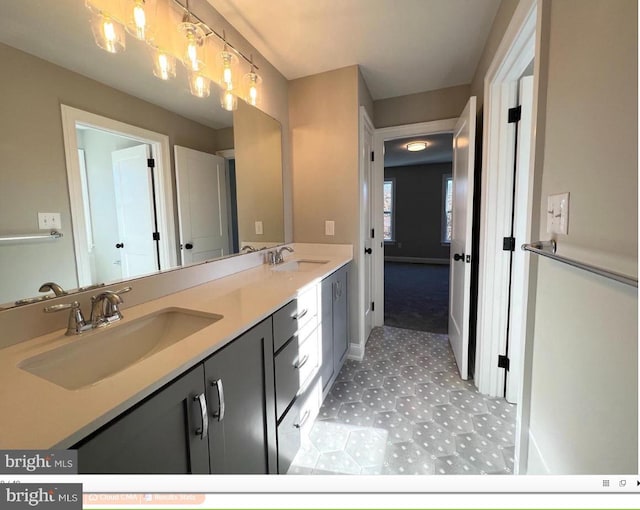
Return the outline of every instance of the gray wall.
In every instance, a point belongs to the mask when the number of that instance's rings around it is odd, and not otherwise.
[[[539,58],[541,86],[537,131],[535,175],[536,179],[534,226],[535,237],[549,239],[544,221],[548,194],[569,191],[570,195],[569,234],[557,236],[558,253],[637,276],[637,191],[638,187],[637,130],[637,2],[626,0],[543,0],[541,46]],[[534,302],[528,327],[529,363],[525,368],[525,395],[530,396],[530,434],[528,472],[560,474],[636,473],[638,468],[638,311],[637,290],[549,260],[535,258],[530,284],[530,300]]]
[[[385,179],[392,177],[395,181],[395,243],[385,244],[385,256],[449,260],[449,246],[441,243],[443,200],[443,177],[451,174],[451,163],[437,164],[408,166],[385,168]]]

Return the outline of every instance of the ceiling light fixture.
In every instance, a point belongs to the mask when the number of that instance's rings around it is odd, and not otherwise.
[[[197,97],[208,97],[210,92],[210,82],[214,81],[221,87],[220,104],[226,110],[236,110],[238,95],[256,107],[261,99],[261,78],[257,73],[258,67],[255,63],[227,41],[223,30],[222,36],[189,10],[189,0],[166,0],[85,0],[85,5],[92,11],[91,26],[97,45],[110,53],[116,53],[125,50],[125,29],[136,38],[149,44],[153,58],[153,74],[164,81],[176,76],[175,60],[180,60],[188,70],[190,92]],[[249,72],[242,78],[242,91],[239,86],[238,69],[241,60],[249,65]],[[217,38],[222,44],[222,51],[211,41]]]
[[[406,149],[409,151],[413,152],[425,150],[427,146],[427,142],[411,142],[406,145]]]

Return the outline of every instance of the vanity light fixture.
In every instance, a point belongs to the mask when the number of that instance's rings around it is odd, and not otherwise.
[[[210,94],[210,81],[214,81],[221,87],[220,102],[224,110],[236,110],[238,95],[254,106],[260,103],[262,78],[257,74],[258,66],[249,58],[229,43],[223,31],[222,36],[189,10],[189,0],[85,0],[85,4],[92,12],[91,25],[96,43],[108,52],[115,53],[125,50],[125,28],[136,38],[150,45],[153,57],[153,74],[164,81],[176,76],[176,60],[180,60],[188,70],[190,91],[194,96],[207,98]],[[237,68],[241,59],[249,65],[249,72],[244,75],[240,88]],[[217,50],[211,42],[215,37],[222,42],[222,51]],[[210,65],[217,55],[218,65]]]
[[[407,150],[413,152],[425,150],[427,147],[427,143],[425,142],[411,142],[406,145]]]

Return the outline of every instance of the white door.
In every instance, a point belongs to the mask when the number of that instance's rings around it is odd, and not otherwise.
[[[476,119],[476,97],[472,95],[455,127],[453,139],[453,187],[452,236],[450,248],[450,294],[448,334],[462,380],[468,378],[469,319],[470,313],[470,293],[472,225],[474,178],[475,125]]]
[[[363,223],[361,232],[363,236],[362,243],[364,250],[363,264],[364,268],[364,341],[366,342],[372,329],[374,320],[373,315],[373,284],[374,280],[373,247],[375,240],[371,234],[375,224],[374,219],[374,201],[372,193],[373,185],[373,164],[371,156],[373,149],[373,126],[368,122],[367,117],[362,116],[363,126],[362,155],[364,165],[361,207],[362,207],[361,216]],[[383,235],[378,232],[378,236]]]
[[[228,226],[228,214],[226,200],[226,175],[224,158],[214,155],[175,145],[175,158],[181,250],[183,265],[199,262],[230,254]]]
[[[150,273],[159,270],[157,241],[153,239],[156,222],[155,217],[153,189],[151,172],[148,166],[149,148],[146,144],[112,152],[112,161],[114,181],[116,211],[119,239],[117,246],[119,248],[122,277],[129,278]]]
[[[515,176],[514,213],[513,236],[516,240],[516,247],[530,238],[527,229],[527,223],[532,200],[530,195],[532,187],[530,170],[532,114],[533,102],[533,76],[521,78],[519,86],[519,103],[521,107],[521,118],[517,125],[517,131]],[[511,280],[507,353],[509,360],[509,370],[505,371],[506,383],[506,400],[511,403],[517,403],[522,369],[522,354],[525,336],[525,307],[527,288],[526,278],[527,272],[525,265],[525,252],[517,248],[512,252],[511,269]]]

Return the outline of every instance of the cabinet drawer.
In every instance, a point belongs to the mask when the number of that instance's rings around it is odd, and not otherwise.
[[[301,440],[300,405],[297,401],[288,411],[277,428],[278,448],[278,474],[286,474],[301,445]]]
[[[298,355],[299,373],[299,387],[302,388],[307,382],[311,378],[318,372],[320,359],[320,347],[319,330],[317,327],[299,343]],[[303,338],[299,336],[298,338]]]
[[[298,311],[298,304],[296,299],[295,299],[283,307],[273,314],[274,351],[278,351],[296,332],[298,329],[298,323],[297,319]]]
[[[300,319],[298,321],[298,327],[301,328],[310,323],[318,324],[318,285],[315,285],[299,294],[297,298]]]
[[[275,371],[276,414],[278,420],[282,416],[284,412],[294,398],[299,388],[299,371],[296,366],[299,358],[299,347],[297,338],[294,338],[279,352],[274,361]]]

